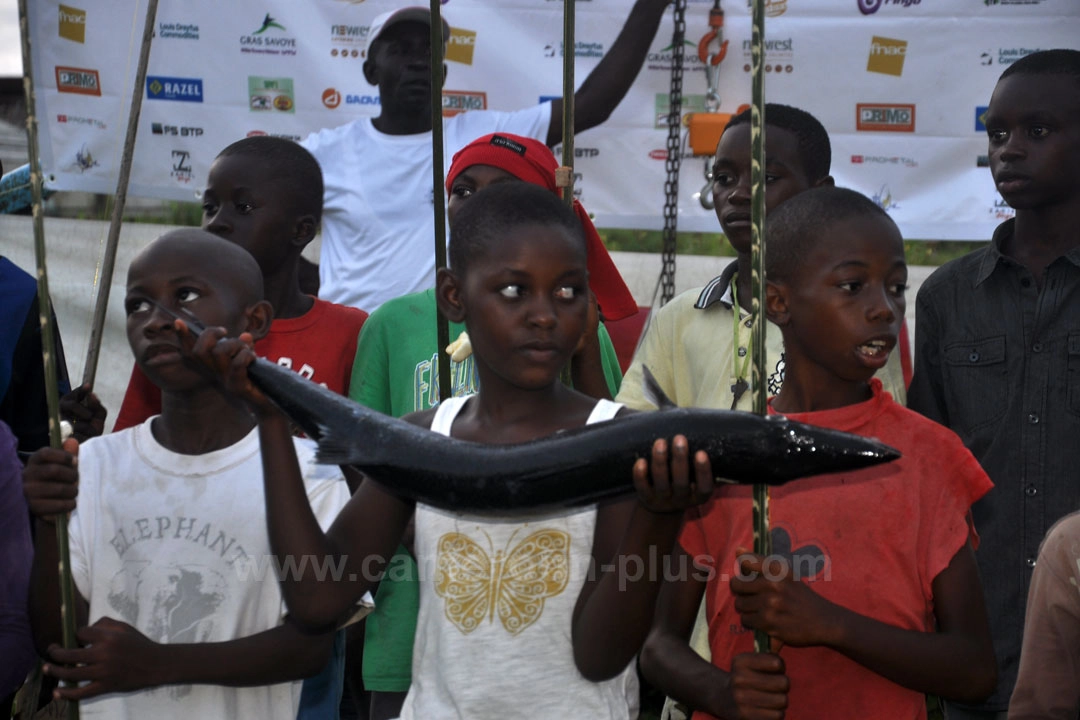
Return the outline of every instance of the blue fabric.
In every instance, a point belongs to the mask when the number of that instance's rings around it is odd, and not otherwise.
[[[338,720],[344,684],[346,630],[338,630],[335,634],[334,642],[330,660],[320,673],[303,681],[301,697],[297,716],[297,720]]]
[[[4,257],[0,257],[0,399],[6,395],[11,376],[14,352],[29,311],[37,294],[37,286],[34,278]]]

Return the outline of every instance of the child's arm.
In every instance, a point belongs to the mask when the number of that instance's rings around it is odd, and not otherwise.
[[[739,655],[733,660],[731,673],[725,672],[694,652],[688,642],[706,586],[703,570],[694,568],[692,557],[677,543],[672,556],[672,572],[666,577],[658,599],[653,625],[641,653],[641,669],[647,679],[666,694],[690,707],[723,718],[754,718],[780,720],[787,705],[788,679],[784,674],[784,660],[772,653]]]
[[[708,498],[714,489],[709,457],[701,450],[693,458],[692,481],[690,454],[685,437],[677,435],[671,443],[670,460],[667,440],[658,439],[653,446],[651,462],[639,458],[633,469],[633,483],[640,497],[604,506],[598,510],[589,578],[583,587],[575,607],[572,630],[576,665],[584,676],[594,681],[607,679],[621,672],[639,650],[650,625],[655,601],[663,576],[662,561],[676,540],[682,521],[683,509]]]
[[[848,610],[821,597],[807,585],[787,575],[776,581],[762,576],[762,559],[749,556],[742,561],[743,574],[755,573],[754,579],[735,577],[730,581],[736,608],[747,627],[763,631],[783,643],[798,647],[821,646],[832,648],[873,671],[910,689],[964,702],[979,702],[991,694],[996,686],[997,670],[985,607],[973,551],[966,543],[932,582],[937,633],[901,629]]]
[[[183,321],[177,321],[184,348],[220,381],[227,391],[245,401],[257,418],[264,473],[266,512],[271,549],[279,561],[292,556],[298,571],[284,574],[280,583],[291,617],[302,627],[323,631],[346,618],[360,596],[375,586],[400,540],[413,511],[413,505],[383,490],[375,482],[363,482],[325,534],[310,506],[292,439],[288,418],[251,383],[246,367],[255,359],[250,336],[244,333],[240,339],[224,339],[223,328],[206,328],[194,343]],[[323,572],[328,565],[339,570],[329,579]]]
[[[313,635],[304,633],[288,620],[275,628],[246,637],[223,642],[191,644],[163,644],[154,642],[127,623],[105,617],[76,633],[81,647],[67,650],[54,644],[48,651],[49,662],[42,667],[46,674],[64,681],[89,684],[56,688],[54,697],[72,700],[81,700],[108,693],[127,692],[173,684],[208,684],[239,687],[267,685],[298,680],[315,675],[327,664],[333,644],[334,631]]]
[[[60,642],[62,637],[58,565],[59,557],[54,521],[57,515],[69,513],[75,509],[78,486],[78,473],[75,462],[78,445],[77,441],[69,439],[64,443],[64,449],[41,448],[31,456],[23,473],[23,491],[35,522],[34,547],[28,603],[31,627],[38,653],[43,655],[47,647]],[[88,608],[86,601],[76,592],[76,625],[81,626],[86,624]]]

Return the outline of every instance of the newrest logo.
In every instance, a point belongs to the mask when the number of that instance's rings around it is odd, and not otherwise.
[[[85,34],[87,15],[86,11],[61,4],[59,6],[59,37],[79,43],[85,43]]]
[[[857,107],[857,131],[915,132],[915,104],[895,104],[859,103]]]
[[[460,28],[451,28],[451,32],[446,51],[446,60],[453,61],[472,66],[477,34],[475,31],[468,30]]]
[[[907,41],[876,36],[872,36],[871,44],[866,71],[891,75],[899,77],[902,73],[908,45]]]

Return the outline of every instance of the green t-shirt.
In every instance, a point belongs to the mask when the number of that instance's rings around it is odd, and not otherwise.
[[[362,405],[396,417],[433,407],[439,400],[438,362],[441,354],[437,346],[436,305],[434,289],[393,299],[381,306],[366,320],[360,335],[350,383],[349,397]],[[408,690],[411,680],[412,653],[419,599],[415,561],[404,547],[399,547],[378,589],[375,600],[376,610],[366,618],[363,663],[363,679],[366,690],[402,693]],[[452,396],[476,394],[479,386],[472,356],[451,364]],[[603,325],[598,332],[604,373],[612,397],[618,392],[622,377],[615,349]],[[452,342],[465,329],[462,324],[449,323],[449,337]]]

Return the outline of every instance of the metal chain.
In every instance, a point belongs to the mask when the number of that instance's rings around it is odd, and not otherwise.
[[[682,102],[682,80],[683,76],[686,0],[674,0],[674,30],[672,42],[672,65],[670,86],[666,167],[665,194],[662,260],[662,268],[659,280],[661,305],[674,298],[679,179],[681,162]]]

